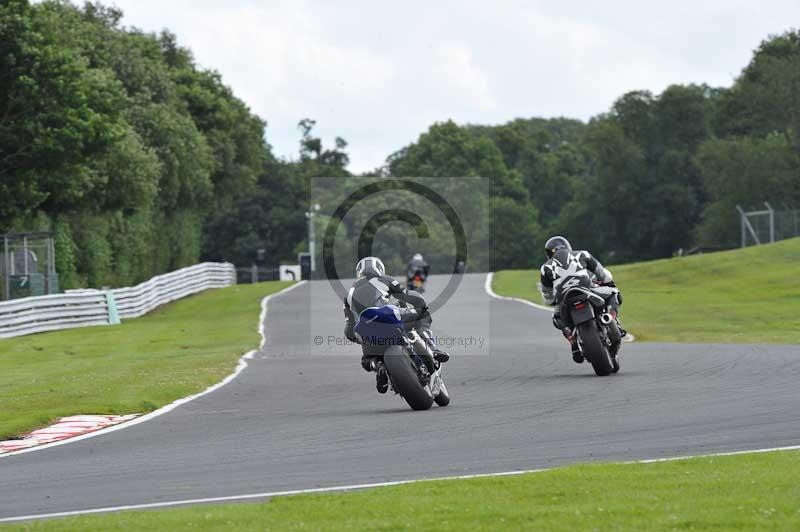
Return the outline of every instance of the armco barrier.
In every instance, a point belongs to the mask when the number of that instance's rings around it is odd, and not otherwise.
[[[109,290],[74,290],[64,294],[24,298],[0,303],[0,339],[47,331],[78,327],[119,323],[120,318],[125,319],[139,317],[161,305],[207,289],[225,287],[236,283],[236,271],[231,263],[203,263],[155,277],[134,287]]]

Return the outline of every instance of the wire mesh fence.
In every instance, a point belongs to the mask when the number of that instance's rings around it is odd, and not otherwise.
[[[280,270],[276,267],[270,267],[255,265],[248,267],[236,267],[237,280],[237,284],[244,284],[257,283],[267,281],[280,280]]]
[[[744,247],[772,242],[800,236],[800,210],[787,207],[783,209],[776,210],[769,203],[764,202],[765,209],[746,211],[740,206],[736,206],[740,215],[741,233],[741,246]]]
[[[55,252],[52,234],[45,232],[31,232],[27,233],[11,233],[0,236],[0,301],[26,297],[60,293],[58,277],[55,270]]]

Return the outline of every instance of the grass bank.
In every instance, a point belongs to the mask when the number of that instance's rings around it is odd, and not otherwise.
[[[0,340],[0,439],[16,436],[63,416],[78,414],[123,414],[148,412],[182,397],[201,391],[231,373],[242,354],[258,346],[260,339],[257,330],[261,299],[289,285],[285,282],[270,282],[252,285],[240,285],[206,292],[166,305],[143,317],[127,321],[120,325],[75,329]]]
[[[800,452],[777,452],[643,464],[608,464],[580,465],[520,476],[430,482],[347,493],[283,497],[256,504],[200,506],[158,511],[128,512],[15,524],[10,529],[42,531],[81,530],[168,530],[172,531],[235,530],[658,530],[797,530],[800,526]]]
[[[697,342],[778,343],[800,343],[800,239],[792,239],[772,244],[731,251],[616,266],[610,268],[625,298],[620,315],[624,326],[633,332],[639,340]],[[541,304],[537,287],[538,271],[517,270],[499,272],[495,275],[493,288],[498,294],[524,298]]]

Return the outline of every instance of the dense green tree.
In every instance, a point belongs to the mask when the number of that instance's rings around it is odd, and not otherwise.
[[[491,140],[485,137],[476,137],[452,121],[432,125],[427,132],[421,135],[417,142],[390,156],[388,160],[390,174],[394,176],[441,177],[482,177],[489,180],[492,195],[508,196],[517,201],[527,202],[528,195],[519,175],[506,167],[502,154]]]
[[[583,178],[587,171],[585,155],[580,144],[585,125],[578,121],[560,118],[547,120],[535,118],[526,120],[518,119],[498,127],[477,126],[471,128],[474,132],[492,139],[502,153],[507,166],[519,174],[533,205],[538,211],[540,224],[544,227],[549,227],[564,205],[573,197],[575,180]]]
[[[413,144],[396,153],[388,159],[391,176],[430,178],[441,177],[452,178],[453,190],[448,193],[454,196],[471,192],[458,188],[458,177],[481,177],[489,183],[484,190],[476,189],[471,191],[472,206],[463,208],[458,214],[472,236],[473,248],[469,257],[469,267],[474,270],[518,266],[533,266],[532,249],[542,237],[538,222],[538,213],[529,200],[528,193],[518,173],[507,167],[502,153],[488,136],[474,134],[468,129],[450,121],[434,125]],[[529,251],[519,257],[516,253],[527,247]],[[484,223],[490,227],[476,227]]]
[[[44,20],[34,17],[34,9],[24,0],[14,0],[0,5],[0,115],[0,194],[4,198],[0,205],[0,225],[9,226],[15,217],[31,215],[40,206],[52,212],[62,212],[74,203],[83,201],[87,194],[98,183],[89,162],[100,156],[124,134],[118,109],[120,90],[104,73],[90,70],[84,58],[73,50],[62,48],[53,38],[53,28]]]
[[[797,132],[800,128],[800,31],[794,30],[765,40],[755,51],[753,57],[731,89],[724,91],[721,96],[715,123],[719,136],[752,136],[763,137],[773,132]]]
[[[544,244],[545,239],[537,219],[537,211],[529,205],[523,204],[508,197],[494,197],[489,200],[489,209],[491,228],[491,241],[489,245],[489,256],[488,268],[493,271],[500,269],[516,269],[536,267],[540,261],[539,251]]]
[[[201,254],[204,221],[211,214],[230,213],[236,202],[251,195],[271,155],[264,141],[264,123],[223,85],[218,74],[197,69],[188,51],[179,47],[171,34],[158,36],[120,27],[121,11],[90,2],[79,8],[68,2],[53,0],[32,4],[24,0],[11,0],[0,7],[0,230],[52,229],[56,235],[57,263],[63,286],[125,284],[137,282],[158,273],[199,261]]]
[[[699,243],[706,245],[736,245],[739,241],[739,229],[738,216],[735,209],[737,204],[746,209],[763,208],[763,201],[771,202],[776,208],[787,205],[800,205],[800,183],[797,176],[800,166],[800,155],[794,147],[794,141],[785,135],[776,133],[763,138],[739,137],[728,139],[718,139],[704,143],[697,154],[696,161],[705,179],[705,185],[710,201],[704,209],[702,223],[695,229]]]
[[[265,149],[262,168],[253,186],[242,185],[243,194],[237,195],[230,209],[218,210],[209,217],[205,229],[206,241],[203,256],[212,260],[230,260],[244,265],[258,261],[259,250],[263,250],[263,260],[267,265],[276,266],[283,262],[294,262],[298,251],[307,249],[307,231],[305,212],[310,208],[312,180],[318,177],[338,177],[344,180],[351,175],[346,169],[348,158],[345,148],[347,144],[342,138],[336,138],[334,148],[325,149],[320,138],[314,136],[314,120],[304,119],[298,125],[301,134],[299,159],[295,161],[279,161]]]

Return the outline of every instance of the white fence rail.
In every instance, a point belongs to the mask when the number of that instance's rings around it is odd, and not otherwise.
[[[155,277],[134,287],[109,290],[83,290],[69,291],[64,294],[25,298],[0,303],[0,339],[48,331],[78,327],[119,323],[120,318],[125,319],[139,317],[164,304],[207,289],[225,287],[236,283],[236,271],[231,263],[203,263]]]

